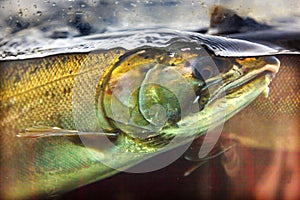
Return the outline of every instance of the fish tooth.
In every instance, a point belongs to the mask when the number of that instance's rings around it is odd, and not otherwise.
[[[264,97],[267,98],[268,98],[270,89],[269,87],[266,87],[263,92]]]

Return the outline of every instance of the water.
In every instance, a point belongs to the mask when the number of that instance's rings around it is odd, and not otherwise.
[[[178,0],[158,1],[115,1],[103,0],[77,1],[49,1],[25,1],[12,0],[0,2],[0,35],[1,57],[33,53],[37,56],[46,56],[42,53],[50,50],[58,53],[62,52],[61,48],[68,48],[68,52],[73,51],[86,51],[98,48],[101,44],[96,45],[92,42],[88,42],[84,36],[122,31],[152,29],[163,28],[190,31],[197,31],[206,32],[210,24],[210,15],[215,5],[222,5],[233,10],[243,17],[252,17],[260,23],[292,30],[299,30],[300,23],[300,8],[298,1],[289,1],[289,3],[283,3],[280,1],[265,2],[255,1],[248,2],[235,0],[223,1],[218,0],[212,1],[182,1]],[[267,4],[271,9],[264,9]]]
[[[261,97],[242,112],[225,124],[220,144],[226,147],[232,144],[239,144],[222,156],[210,161],[187,177],[183,174],[195,164],[182,158],[171,165],[159,171],[145,174],[120,174],[108,179],[80,188],[60,198],[92,198],[99,196],[109,199],[136,199],[169,198],[204,199],[229,198],[238,199],[244,196],[251,198],[272,198],[295,199],[300,196],[298,189],[300,179],[299,170],[299,116],[299,68],[294,67],[300,65],[298,56],[279,56],[283,66],[270,88],[270,95],[268,99]],[[111,1],[105,0],[75,1],[21,1],[1,1],[0,6],[0,46],[2,59],[20,59],[38,57],[54,54],[69,52],[84,52],[106,47],[99,41],[99,37],[105,37],[104,33],[111,36],[111,32],[150,28],[168,28],[185,31],[206,30],[209,26],[209,14],[212,6],[220,4],[233,9],[243,16],[253,17],[258,21],[273,26],[300,28],[300,10],[299,1],[240,1],[236,0],[196,1],[181,1],[177,0],[159,1]],[[128,45],[125,34],[122,40],[110,40],[120,44]],[[136,45],[131,42],[132,48]]]

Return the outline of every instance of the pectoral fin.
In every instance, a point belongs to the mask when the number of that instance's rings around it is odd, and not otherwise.
[[[115,138],[119,135],[117,133],[113,133],[95,132],[83,132],[75,130],[70,130],[62,129],[58,127],[38,126],[33,126],[35,127],[31,127],[24,130],[26,131],[18,134],[17,133],[17,137],[24,138],[33,138],[52,137],[62,137],[81,136],[91,136],[91,137],[95,136],[99,137],[100,136],[105,136],[111,138]]]

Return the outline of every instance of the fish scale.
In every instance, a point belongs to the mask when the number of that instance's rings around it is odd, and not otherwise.
[[[1,144],[1,170],[8,176],[1,176],[1,183],[7,182],[4,193],[13,194],[13,197],[23,198],[29,194],[37,196],[41,193],[49,194],[49,191],[57,193],[56,189],[48,189],[52,187],[61,188],[56,183],[66,179],[68,183],[76,177],[80,178],[82,173],[74,173],[90,167],[87,171],[91,171],[97,164],[93,157],[85,149],[76,145],[64,138],[49,138],[44,143],[45,139],[19,140],[16,138],[16,134],[29,127],[42,123],[41,125],[56,126],[72,129],[76,129],[72,116],[72,96],[74,85],[74,79],[82,63],[91,65],[90,71],[100,66],[96,63],[107,63],[108,59],[114,60],[118,58],[118,54],[113,51],[103,53],[86,55],[82,54],[70,55],[61,55],[50,57],[46,59],[41,58],[21,61],[9,62],[1,62],[0,67],[1,73],[1,132],[1,142],[10,148],[5,148]],[[19,68],[23,69],[19,76],[22,81],[15,83],[15,79],[9,79],[19,72]],[[77,184],[81,185],[84,183],[76,182],[73,184],[69,184],[62,187],[72,187]],[[31,188],[27,186],[28,182],[27,177],[32,177]],[[82,160],[78,160],[76,156],[87,159]],[[105,166],[100,165],[98,170],[105,168]],[[39,66],[39,70],[34,70],[35,66]],[[19,171],[20,168],[29,169]],[[40,185],[46,186],[40,189]],[[65,93],[66,87],[69,92]],[[85,62],[90,60],[90,64]],[[82,109],[84,113],[84,103]],[[11,159],[12,157],[20,159]],[[45,152],[41,154],[38,152]]]

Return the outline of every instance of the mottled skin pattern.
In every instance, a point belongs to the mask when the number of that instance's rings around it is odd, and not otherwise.
[[[46,59],[33,59],[25,61],[5,62],[0,62],[0,74],[1,96],[0,109],[1,145],[1,159],[1,196],[13,198],[21,198],[25,197],[29,194],[34,197],[38,197],[40,194],[49,195],[56,193],[58,188],[73,188],[99,178],[94,177],[97,171],[109,169],[100,164],[83,148],[63,138],[31,139],[17,138],[16,134],[22,131],[26,128],[42,123],[41,125],[61,127],[71,129],[76,129],[72,117],[72,96],[75,76],[78,75],[79,68],[83,65],[89,65],[88,70],[97,73],[103,73],[111,61],[114,62],[119,56],[120,51],[113,50],[109,52],[95,53],[89,54],[63,55],[53,56]],[[110,169],[105,176],[112,174]],[[107,65],[100,65],[105,62]],[[41,142],[42,139],[47,142]],[[28,170],[19,170],[23,168]],[[81,160],[77,160],[80,156]]]
[[[0,104],[1,112],[1,120],[0,124],[1,130],[1,146],[1,188],[1,196],[7,198],[50,197],[112,175],[117,172],[107,167],[97,160],[94,155],[90,154],[87,149],[77,143],[78,137],[74,144],[74,138],[60,137],[34,138],[18,138],[17,134],[28,128],[39,125],[73,130],[77,130],[73,114],[74,109],[88,115],[91,108],[87,107],[85,93],[86,88],[94,77],[104,77],[119,60],[121,55],[125,53],[125,49],[113,49],[109,51],[97,51],[87,54],[67,54],[12,62],[10,61],[0,63],[1,100]],[[142,150],[147,152],[153,149],[121,136],[117,139],[120,143],[119,148],[132,151]],[[136,159],[126,157],[117,159],[115,163],[120,163],[120,167],[133,164],[135,159],[139,162],[144,159],[142,155],[138,155]],[[83,96],[78,107],[74,106],[74,88],[77,83],[77,92]],[[89,129],[97,122],[80,119],[85,123],[86,131],[98,131]],[[134,59],[135,64],[148,63],[149,59]],[[97,98],[99,91],[95,91],[93,98]],[[101,152],[94,151],[95,154],[102,156]],[[125,67],[130,66],[130,63],[125,62]],[[80,77],[80,81],[76,83],[76,77]],[[102,124],[104,128],[108,127]]]

